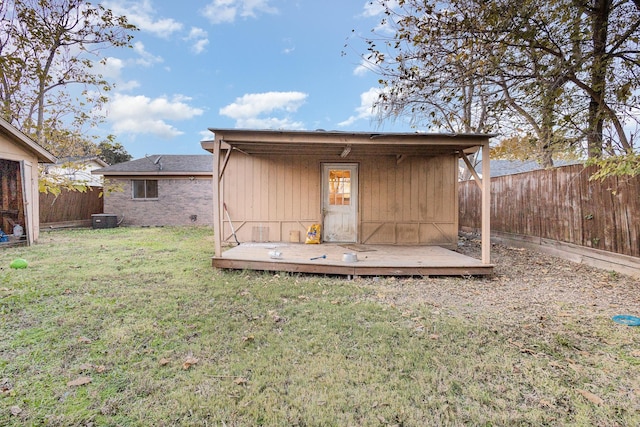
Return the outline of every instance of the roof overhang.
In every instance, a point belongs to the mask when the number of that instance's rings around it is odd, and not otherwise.
[[[432,156],[470,154],[486,144],[493,135],[481,134],[445,134],[423,133],[382,133],[319,131],[288,131],[221,129],[208,129],[215,134],[215,140],[201,142],[202,147],[212,153],[215,142],[219,142],[223,150],[233,149],[249,155],[284,155],[291,154],[324,156],[331,157],[338,156],[344,158],[351,156],[383,156],[387,155],[404,156]]]
[[[0,132],[6,135],[14,141],[19,143],[26,148],[37,157],[39,162],[46,163],[46,162],[55,163],[57,159],[50,153],[4,119],[0,118]]]

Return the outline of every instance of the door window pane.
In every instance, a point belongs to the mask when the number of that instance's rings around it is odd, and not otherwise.
[[[329,205],[350,205],[351,197],[351,170],[329,170]]]

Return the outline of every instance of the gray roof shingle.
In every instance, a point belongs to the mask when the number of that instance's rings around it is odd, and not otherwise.
[[[213,170],[213,155],[153,155],[113,165],[95,170],[91,173],[102,175],[138,175],[142,174],[161,175],[211,175]]]
[[[491,177],[510,175],[544,169],[539,163],[533,160],[522,161],[518,160],[513,160],[491,159],[490,162]],[[582,163],[578,161],[554,160],[554,167],[564,166],[573,164]],[[481,159],[476,167],[476,171],[481,172],[482,170],[482,163]]]

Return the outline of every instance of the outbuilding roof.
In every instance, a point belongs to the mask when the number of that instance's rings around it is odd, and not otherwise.
[[[231,148],[252,155],[305,154],[348,157],[350,155],[385,155],[408,156],[412,155],[427,156],[474,152],[494,135],[482,134],[407,133],[366,132],[316,131],[292,131],[227,129],[209,128],[215,135],[215,140],[220,141],[224,144],[222,148]],[[206,141],[201,143],[205,150],[212,152],[214,141]]]
[[[156,154],[94,170],[93,174],[109,176],[138,175],[183,175],[187,176],[196,175],[212,175],[213,167],[213,159],[211,155],[160,155]]]
[[[0,133],[4,134],[14,141],[19,143],[37,156],[39,162],[55,162],[56,158],[49,152],[4,119],[0,118]]]

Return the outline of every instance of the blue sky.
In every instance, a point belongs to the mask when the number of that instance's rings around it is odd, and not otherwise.
[[[376,9],[366,0],[196,0],[171,1],[149,0],[109,0],[102,3],[116,13],[124,15],[141,30],[135,33],[133,49],[114,49],[104,52],[108,63],[99,71],[117,85],[104,112],[107,117],[100,130],[105,133],[112,133],[134,158],[155,154],[204,154],[199,141],[213,137],[208,128],[286,129],[364,131],[412,131],[409,125],[396,122],[379,124],[370,108],[377,90],[379,76],[362,66],[360,55],[367,50],[363,41],[381,21]]]

